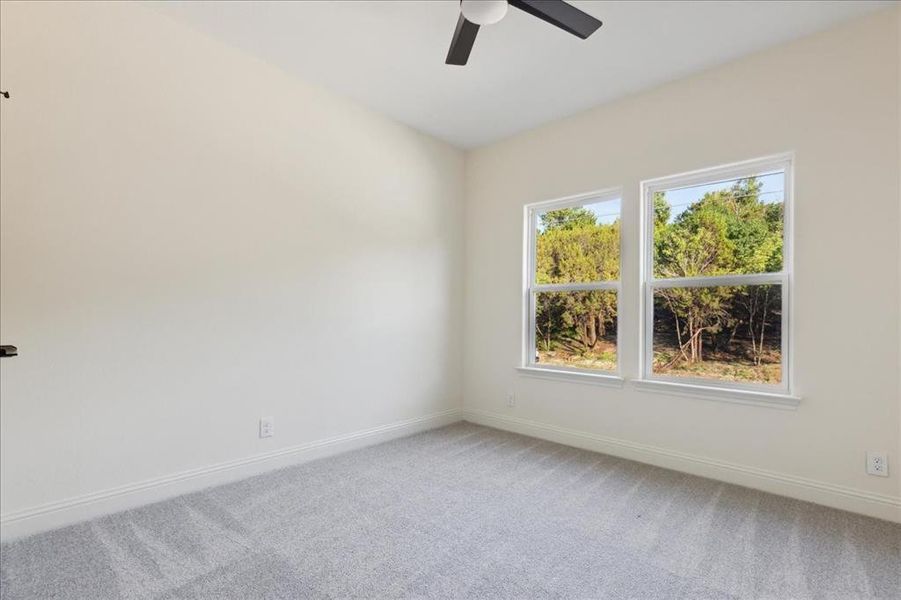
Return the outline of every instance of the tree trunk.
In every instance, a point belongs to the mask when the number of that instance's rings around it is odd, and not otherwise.
[[[599,315],[597,321],[597,334],[598,338],[603,338],[606,334],[606,329],[605,320],[603,315]]]
[[[764,339],[767,322],[766,318],[768,309],[769,288],[766,288],[764,295],[763,306],[761,318],[761,323],[759,345],[759,351],[756,359],[756,363],[759,367],[762,363],[764,347]]]
[[[587,318],[587,324],[586,328],[587,334],[587,346],[590,348],[594,348],[597,342],[597,335],[596,324],[597,318],[594,314],[589,314]]]
[[[546,347],[546,351],[550,352],[551,330],[551,320],[549,317],[546,327],[546,338],[545,343]]]
[[[677,336],[677,342],[679,347],[679,351],[682,357],[689,363],[689,358],[685,351],[685,344],[683,341],[683,333],[679,318],[676,309],[669,297],[664,296],[669,304],[670,310],[673,315]],[[670,362],[668,366],[674,365],[678,358],[678,355]]]
[[[688,322],[688,331],[690,346],[690,360],[689,362],[693,364],[697,361],[697,335],[695,331],[694,317],[689,317]]]

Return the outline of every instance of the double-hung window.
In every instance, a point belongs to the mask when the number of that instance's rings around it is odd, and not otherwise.
[[[618,341],[618,310],[620,291],[620,222],[621,190],[610,190],[526,206],[527,265],[524,298],[526,320],[523,364],[528,368],[615,375],[619,372]]]
[[[643,204],[643,302],[642,379],[771,392],[784,394],[789,391],[788,338],[790,263],[788,220],[792,186],[791,158],[784,156],[643,182],[642,186]]]

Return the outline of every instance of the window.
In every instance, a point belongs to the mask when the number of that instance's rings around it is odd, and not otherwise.
[[[615,374],[618,370],[618,306],[620,298],[620,192],[615,190],[526,206],[527,240],[528,245],[525,293],[526,334],[524,363],[526,367],[564,371]]]
[[[643,379],[786,393],[788,389],[788,302],[790,277],[787,226],[791,188],[791,161],[786,156],[644,182],[642,187],[644,203],[644,254]]]

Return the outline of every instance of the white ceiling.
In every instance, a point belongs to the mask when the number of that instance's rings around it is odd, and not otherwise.
[[[585,42],[512,7],[501,23],[481,28],[467,67],[456,67],[443,64],[459,11],[457,0],[343,1],[315,2],[165,2],[151,6],[303,78],[323,85],[393,118],[463,148],[479,146],[642,89],[648,88],[831,26],[842,21],[895,3],[890,1],[808,2],[615,2],[573,1],[574,5],[604,21],[603,27]]]

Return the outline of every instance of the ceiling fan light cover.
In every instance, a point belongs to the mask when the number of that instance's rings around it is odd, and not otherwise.
[[[506,15],[508,6],[507,0],[461,0],[461,11],[466,20],[478,25],[489,25],[497,23]]]

